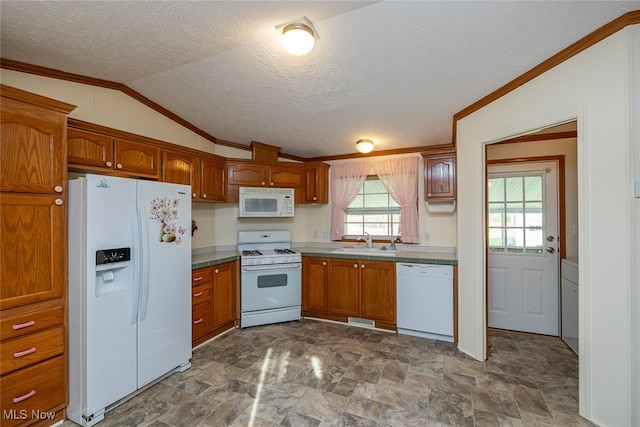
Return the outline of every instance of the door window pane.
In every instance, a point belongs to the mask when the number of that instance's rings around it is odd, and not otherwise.
[[[525,254],[538,253],[542,254],[544,230],[543,172],[519,176],[511,174],[502,176],[495,175],[488,178],[488,241],[490,250],[506,253]]]

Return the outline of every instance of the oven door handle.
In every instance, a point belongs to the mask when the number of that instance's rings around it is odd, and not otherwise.
[[[294,270],[301,269],[301,263],[293,263],[289,264],[283,264],[263,265],[243,266],[241,271],[249,271],[272,270]]]

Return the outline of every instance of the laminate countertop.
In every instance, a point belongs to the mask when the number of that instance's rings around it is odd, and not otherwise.
[[[407,251],[401,250],[394,256],[379,256],[373,255],[334,253],[337,248],[314,247],[293,247],[292,249],[304,256],[331,258],[352,259],[415,263],[426,264],[457,265],[458,262],[455,253],[439,252]],[[240,253],[234,249],[229,251],[212,251],[199,253],[192,255],[192,269],[202,268],[238,260],[240,259]]]
[[[334,253],[338,248],[299,247],[298,247],[291,248],[303,256],[333,258],[369,260],[429,264],[452,265],[457,265],[458,261],[455,253],[416,251],[406,251],[401,249],[395,256],[385,256],[367,255],[351,253]]]

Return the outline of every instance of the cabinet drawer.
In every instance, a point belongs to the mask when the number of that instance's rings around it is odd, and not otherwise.
[[[48,308],[4,318],[0,322],[0,337],[3,341],[9,339],[38,331],[44,329],[63,324],[64,316],[64,310],[62,306]]]
[[[3,342],[2,347],[0,351],[2,364],[0,370],[2,375],[7,373],[41,361],[45,360],[62,353],[64,348],[64,327],[58,327],[56,328],[47,330],[24,336],[11,340]]]
[[[212,307],[210,303],[203,303],[197,305],[193,307],[192,312],[192,339],[197,338],[205,334],[213,329],[213,318]]]
[[[194,270],[192,272],[192,285],[195,286],[212,281],[212,268],[210,267]]]
[[[193,286],[192,291],[192,305],[194,306],[201,303],[209,301],[210,303],[212,291],[212,287],[211,283],[206,283],[202,285]]]
[[[45,412],[65,403],[65,380],[64,357],[60,356],[31,366],[1,377],[0,382],[0,404],[4,414],[14,414],[13,420],[6,416],[2,420],[2,425],[6,427],[17,425],[31,418],[33,414],[49,415]],[[24,415],[27,419],[20,419]]]

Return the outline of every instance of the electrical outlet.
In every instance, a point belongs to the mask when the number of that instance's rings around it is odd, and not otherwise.
[[[424,235],[424,240],[425,242],[429,242],[430,240],[430,232],[425,232]]]

